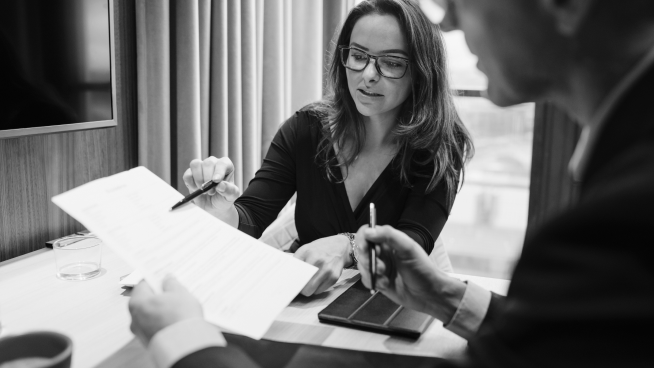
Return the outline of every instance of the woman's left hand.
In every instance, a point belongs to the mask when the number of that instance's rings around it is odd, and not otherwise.
[[[319,268],[318,271],[301,291],[301,295],[308,296],[324,292],[336,283],[340,276],[344,267],[352,263],[350,255],[350,248],[349,239],[344,235],[337,235],[319,239],[302,246],[295,252],[294,256],[303,261]]]

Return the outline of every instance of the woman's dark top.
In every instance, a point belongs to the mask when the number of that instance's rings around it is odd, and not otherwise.
[[[239,215],[239,229],[256,238],[275,220],[279,212],[297,190],[295,220],[300,246],[318,239],[346,232],[356,233],[359,228],[369,223],[369,204],[374,203],[377,210],[377,225],[390,225],[404,232],[430,253],[448,217],[450,208],[447,204],[447,187],[443,180],[430,194],[424,194],[430,178],[414,178],[411,188],[401,183],[395,159],[388,165],[362,199],[354,212],[351,208],[339,168],[335,166],[332,171],[337,180],[329,181],[324,168],[316,163],[316,155],[321,137],[321,122],[311,111],[304,109],[297,112],[284,123],[274,138],[262,165],[241,197],[236,200],[235,205]]]

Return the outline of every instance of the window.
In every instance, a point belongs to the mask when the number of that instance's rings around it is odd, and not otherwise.
[[[485,75],[476,69],[477,58],[468,51],[462,32],[454,31],[444,34],[448,57],[452,88],[460,91],[455,101],[460,117],[471,133],[476,152],[466,169],[465,182],[455,201],[450,217],[441,235],[449,254],[455,272],[460,273],[510,279],[514,264],[520,254],[527,224],[534,115],[535,104],[525,104],[507,108],[499,108],[480,96],[480,92],[486,89],[487,81]]]

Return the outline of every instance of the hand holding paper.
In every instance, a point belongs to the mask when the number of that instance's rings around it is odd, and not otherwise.
[[[130,329],[146,347],[154,335],[164,328],[179,322],[191,319],[203,319],[203,314],[202,307],[196,299],[173,277],[167,277],[163,283],[163,293],[155,295],[147,283],[143,283],[134,288],[129,303],[129,309],[132,316],[132,322]]]
[[[173,274],[203,305],[206,319],[222,328],[254,338],[261,338],[277,316],[300,291],[316,271],[315,267],[287,256],[226,224],[193,205],[188,205],[171,212],[169,207],[184,197],[147,169],[140,167],[89,183],[53,198],[53,202],[83,224],[144,276],[155,292],[160,291],[162,279],[168,274]]]

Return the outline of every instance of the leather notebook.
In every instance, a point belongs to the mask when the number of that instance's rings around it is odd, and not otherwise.
[[[360,279],[318,314],[319,321],[349,327],[417,339],[427,328],[433,320],[431,316],[399,306],[381,293],[370,294],[370,290],[365,287]]]

